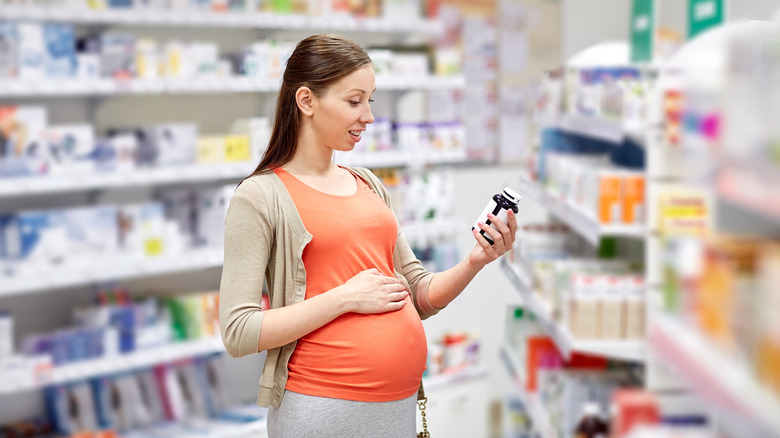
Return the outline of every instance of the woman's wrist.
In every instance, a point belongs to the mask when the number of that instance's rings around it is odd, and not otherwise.
[[[352,300],[349,299],[349,291],[347,285],[339,285],[326,294],[328,297],[333,300],[332,306],[337,316],[354,311],[351,307]]]

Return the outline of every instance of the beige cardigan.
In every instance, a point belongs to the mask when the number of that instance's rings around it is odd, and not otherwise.
[[[267,172],[247,179],[239,185],[230,202],[225,223],[224,261],[220,289],[220,324],[222,338],[229,356],[240,357],[258,352],[258,346],[264,313],[260,310],[264,278],[268,289],[272,309],[303,301],[306,289],[306,274],[302,259],[302,253],[312,236],[305,228],[294,203],[282,182],[274,172]],[[399,227],[394,254],[394,265],[397,277],[408,283],[417,312],[423,320],[441,310],[431,305],[427,297],[427,288],[434,274],[426,270],[414,255]],[[258,404],[265,407],[271,405],[279,407],[283,396],[288,375],[287,363],[297,343],[291,343],[268,351],[259,381]],[[386,189],[375,175],[365,168],[350,168],[357,174],[390,206],[390,200]]]

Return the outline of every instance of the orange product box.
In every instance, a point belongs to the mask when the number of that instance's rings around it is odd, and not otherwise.
[[[625,224],[640,224],[644,221],[645,201],[645,179],[644,175],[632,173],[627,173],[624,178],[623,183],[622,220]]]
[[[535,393],[537,388],[537,371],[544,358],[551,356],[558,358],[562,362],[560,355],[554,342],[551,338],[544,336],[527,337],[527,342],[526,385],[527,392]]]
[[[601,172],[598,176],[598,189],[597,212],[599,222],[606,224],[612,224],[620,221],[622,176],[615,172]]]

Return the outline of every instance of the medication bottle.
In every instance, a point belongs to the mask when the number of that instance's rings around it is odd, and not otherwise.
[[[586,402],[583,407],[583,412],[574,432],[574,438],[607,438],[609,429],[607,423],[601,418],[598,404],[591,402]]]
[[[486,232],[479,227],[478,223],[481,222],[496,228],[487,217],[488,214],[492,213],[506,223],[507,217],[507,210],[511,209],[516,215],[518,212],[518,204],[521,198],[516,192],[506,186],[502,192],[494,195],[488,203],[472,227],[472,230],[477,230],[491,245],[495,243]]]

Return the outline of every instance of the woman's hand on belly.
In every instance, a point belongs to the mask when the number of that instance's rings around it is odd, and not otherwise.
[[[409,293],[401,282],[397,278],[384,275],[378,270],[374,268],[359,273],[351,278],[343,285],[336,288],[348,311],[366,314],[374,314],[399,310],[404,307]]]

